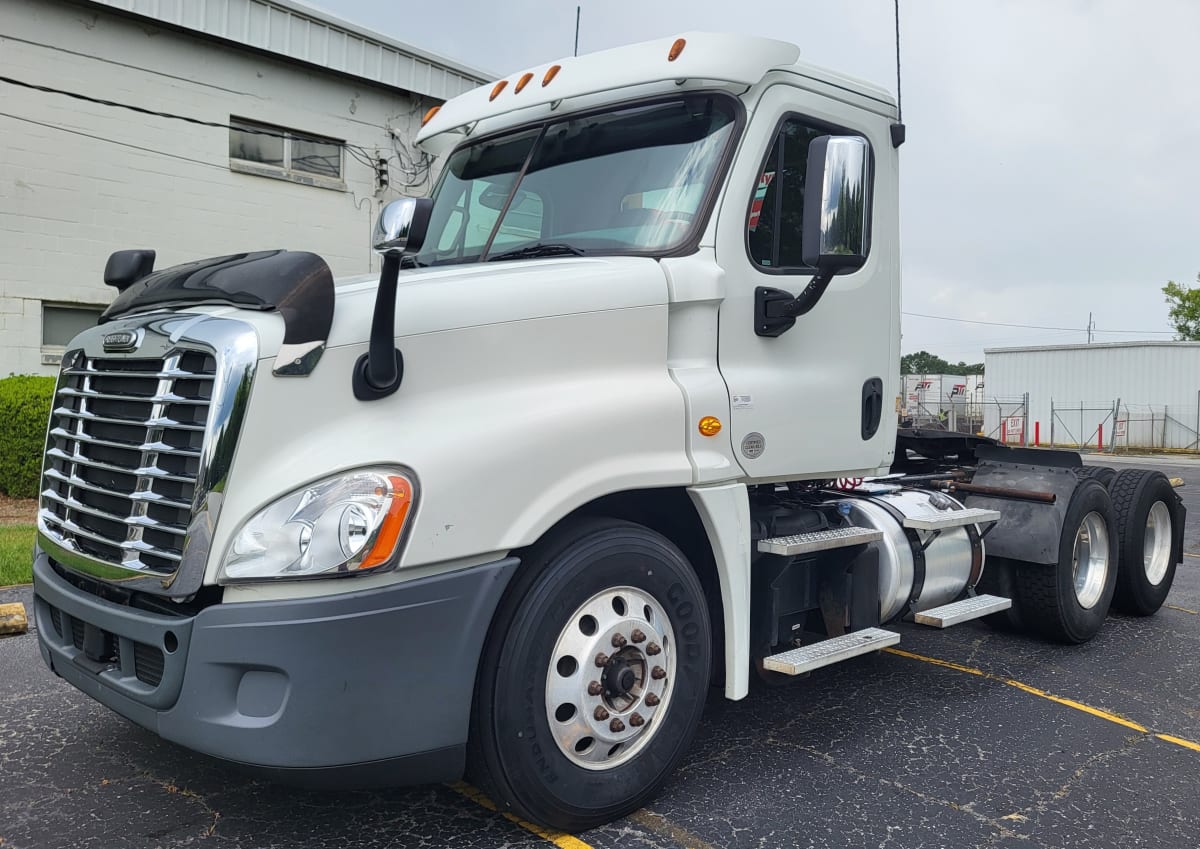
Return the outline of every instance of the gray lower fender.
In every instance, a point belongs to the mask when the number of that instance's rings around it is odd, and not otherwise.
[[[1059,555],[1059,542],[1066,511],[1079,480],[1073,468],[986,461],[981,461],[971,482],[975,484],[1055,494],[1056,498],[1052,504],[1016,499],[971,494],[963,499],[967,507],[1001,511],[1001,519],[985,538],[987,555],[1038,564],[1057,564]]]
[[[43,656],[56,672],[89,695],[168,740],[209,755],[277,772],[310,773],[352,767],[375,783],[448,780],[461,772],[478,660],[494,610],[519,561],[514,558],[384,588],[295,600],[214,604],[189,617],[171,617],[100,599],[64,580],[40,551],[35,562],[35,612]],[[156,688],[138,680],[124,650],[132,639],[145,646],[178,645],[164,656],[162,681]],[[118,662],[95,662],[74,646],[69,627],[79,621],[122,644]]]

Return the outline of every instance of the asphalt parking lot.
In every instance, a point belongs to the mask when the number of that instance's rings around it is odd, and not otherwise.
[[[899,648],[819,671],[806,680],[735,703],[713,697],[689,758],[662,794],[645,809],[623,821],[573,837],[538,834],[494,811],[470,788],[439,786],[384,792],[310,793],[256,781],[228,766],[175,747],[108,711],[49,674],[39,658],[34,634],[0,639],[0,848],[73,847],[517,847],[706,849],[710,847],[1195,847],[1200,843],[1200,479],[1200,461],[1157,466],[1192,483],[1181,491],[1192,515],[1184,559],[1165,609],[1147,620],[1112,616],[1099,637],[1083,647],[1063,647],[969,623],[941,633],[903,624]],[[31,601],[28,588],[0,591],[0,601]]]

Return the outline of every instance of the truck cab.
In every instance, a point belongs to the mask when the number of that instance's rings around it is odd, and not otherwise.
[[[466,772],[507,810],[562,829],[586,828],[635,810],[667,781],[696,728],[710,684],[729,698],[898,641],[889,621],[1007,616],[1026,574],[1071,576],[1051,608],[1026,605],[1023,621],[1072,642],[1095,634],[1117,587],[1117,515],[1102,484],[1082,480],[1070,458],[1052,457],[1013,485],[1014,459],[969,439],[928,449],[916,433],[897,441],[900,288],[897,149],[905,134],[886,91],[804,63],[792,44],[742,36],[689,33],[530,68],[453,99],[427,115],[417,142],[444,161],[432,198],[398,200],[379,217],[383,274],[334,281],[321,257],[298,250],[234,254],[154,271],[152,251],[114,253],[105,277],[121,291],[99,325],[68,346],[49,424],[35,563],[35,604],[42,655],[51,670],[124,716],[183,746],[299,783],[350,786],[453,780]],[[1182,506],[1155,480],[1160,556],[1141,599],[1150,608],[1181,552]],[[1029,548],[1029,511],[1005,513],[1004,497],[1051,492]],[[1001,555],[991,593],[980,593],[988,532]]]

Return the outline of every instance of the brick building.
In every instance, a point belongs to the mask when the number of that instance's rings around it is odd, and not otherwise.
[[[305,249],[322,255],[338,275],[376,268],[369,232],[380,205],[400,195],[427,193],[435,168],[409,144],[426,109],[485,81],[483,74],[347,23],[292,0],[0,0],[0,173],[0,372],[53,374],[67,340],[94,320],[116,292],[101,282],[104,260],[116,248],[143,247],[158,250],[157,268],[212,255],[271,248]]]

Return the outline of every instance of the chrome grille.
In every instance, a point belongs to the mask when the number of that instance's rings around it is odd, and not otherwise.
[[[106,564],[161,575],[173,575],[181,561],[201,467],[204,435],[218,368],[214,353],[196,350],[174,350],[159,358],[97,358],[79,352],[65,364],[60,376],[50,423],[42,489],[41,519],[46,528],[78,551]]]

